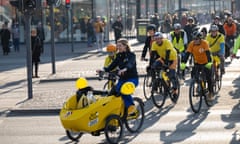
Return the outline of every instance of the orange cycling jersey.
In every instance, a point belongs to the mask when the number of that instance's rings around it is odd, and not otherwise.
[[[223,25],[225,32],[226,36],[231,36],[235,35],[237,31],[237,27],[235,23],[233,23],[230,25],[226,23]]]
[[[191,41],[188,46],[187,51],[188,52],[192,54],[194,58],[194,62],[198,64],[204,64],[208,63],[208,59],[206,53],[206,51],[209,51],[209,46],[207,41],[205,40],[201,40],[200,44],[194,44],[194,41]]]

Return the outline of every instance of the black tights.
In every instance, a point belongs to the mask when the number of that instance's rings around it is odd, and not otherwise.
[[[38,70],[39,62],[33,62],[33,64],[35,68],[35,76],[38,76]]]

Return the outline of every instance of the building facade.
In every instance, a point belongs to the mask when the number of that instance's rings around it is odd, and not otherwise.
[[[90,18],[94,21],[97,16],[101,16],[105,20],[107,24],[105,34],[105,40],[112,40],[114,39],[111,27],[111,24],[116,20],[117,16],[121,15],[124,28],[123,35],[126,37],[135,37],[137,25],[136,20],[139,19],[150,19],[152,15],[157,13],[161,21],[163,19],[165,14],[168,13],[172,14],[176,13],[179,7],[181,1],[181,7],[185,9],[183,13],[187,12],[197,14],[208,13],[208,14],[216,12],[217,13],[226,9],[231,11],[234,10],[234,13],[238,13],[240,5],[240,1],[226,0],[159,0],[71,0],[71,7],[66,9],[65,4],[65,0],[62,0],[61,4],[54,8],[55,18],[54,17],[55,27],[55,42],[66,42],[70,41],[71,36],[71,32],[73,32],[73,41],[86,41],[86,33],[84,29],[85,18]],[[50,41],[50,28],[51,30],[50,21],[50,12],[49,7],[46,2],[46,0],[42,0],[42,7],[38,8],[36,12],[33,14],[32,21],[32,27],[36,26],[38,22],[42,22],[44,26],[46,38],[46,42]],[[0,21],[5,21],[9,18],[18,20],[21,26],[21,41],[24,42],[24,22],[23,15],[14,8],[10,6],[9,2],[4,0],[0,0],[2,20],[0,16]],[[6,15],[9,17],[6,18],[2,15]]]

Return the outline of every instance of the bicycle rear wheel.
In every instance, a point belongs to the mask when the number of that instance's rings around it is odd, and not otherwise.
[[[202,89],[200,85],[201,84],[199,84],[194,80],[192,80],[190,84],[189,93],[189,99],[191,108],[194,113],[198,113],[200,110],[202,103]]]
[[[167,93],[161,80],[157,79],[156,78],[153,82],[153,84],[151,93],[151,97],[154,104],[157,108],[162,108],[162,107],[164,104],[166,99]]]
[[[152,77],[149,71],[144,77],[143,87],[144,97],[147,99],[145,100],[149,100],[151,97],[151,93],[152,81]]]

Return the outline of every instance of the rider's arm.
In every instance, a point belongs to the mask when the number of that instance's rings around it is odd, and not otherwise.
[[[152,51],[150,57],[150,64],[151,64],[159,57],[157,53],[157,51]]]
[[[240,35],[239,35],[234,44],[233,54],[235,54],[236,55],[238,50],[240,47]]]
[[[141,57],[142,61],[145,57],[148,49],[150,49],[150,45],[151,37],[150,36],[146,38],[144,46],[142,52]]]
[[[209,63],[210,62],[212,61],[210,51],[208,49],[206,52],[206,55]]]
[[[183,60],[182,59],[183,63],[186,63],[189,57],[190,53],[190,52],[187,51],[185,54],[186,55],[182,58]]]
[[[184,44],[185,47],[188,43],[187,33],[184,31],[184,36],[183,38]],[[186,50],[186,47],[185,48]]]
[[[225,43],[223,42],[224,43],[220,43],[220,51],[219,52],[220,56],[224,56],[225,50]]]

